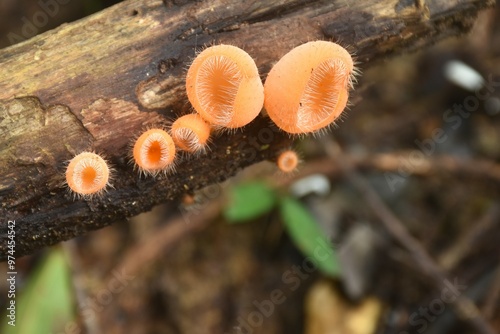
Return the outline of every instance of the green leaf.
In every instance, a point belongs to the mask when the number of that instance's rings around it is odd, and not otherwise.
[[[338,277],[340,272],[339,263],[336,252],[331,243],[320,228],[314,217],[311,214],[299,201],[289,197],[284,197],[280,203],[280,211],[287,230],[292,240],[302,253],[312,261],[319,269],[323,273],[328,276],[334,277]]]
[[[276,202],[276,195],[273,189],[264,183],[260,182],[251,182],[253,183],[240,184],[231,190],[229,203],[224,210],[224,215],[229,222],[234,223],[244,222],[258,217],[272,209]]]
[[[41,264],[37,267],[27,283],[26,287],[21,292],[17,287],[15,300],[16,302],[16,316],[15,327],[8,324],[9,318],[3,315],[3,327],[0,333],[19,334],[44,333],[65,333],[65,328],[74,318],[74,307],[69,269],[65,260],[61,249],[55,248],[49,252],[47,256]]]

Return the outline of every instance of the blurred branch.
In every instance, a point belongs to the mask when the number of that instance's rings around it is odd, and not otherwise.
[[[186,221],[183,216],[178,216],[163,223],[162,226],[149,233],[134,245],[132,245],[124,256],[121,262],[111,272],[125,272],[133,276],[139,274],[145,265],[149,265],[159,257],[164,256],[180,241],[187,236],[198,231],[202,230],[210,224],[221,212],[223,205],[223,199],[220,198],[212,201],[202,208],[201,208]],[[113,279],[112,274],[108,279],[103,280],[105,287],[109,281]]]
[[[438,261],[441,265],[441,266],[447,270],[452,270],[470,251],[475,249],[477,245],[482,241],[480,237],[490,233],[494,233],[493,228],[498,224],[500,224],[500,205],[494,203],[490,208],[481,218],[471,224],[471,228],[465,230],[455,243],[439,256]]]
[[[466,178],[475,178],[483,180],[487,182],[496,182],[500,183],[500,165],[491,160],[483,159],[465,159],[448,155],[437,155],[430,157],[421,157],[415,162],[410,152],[404,152],[364,154],[347,152],[342,152],[340,159],[347,161],[354,168],[360,170],[373,170],[398,174],[403,178],[408,178],[414,175],[419,176],[428,176],[446,174],[454,174]],[[286,180],[287,183],[309,174],[320,173],[328,175],[332,177],[340,174],[343,172],[337,164],[332,164],[330,158],[323,158],[309,161],[300,169],[300,173],[295,176],[292,180]]]
[[[338,165],[343,174],[359,192],[368,206],[379,219],[382,225],[395,240],[410,253],[411,257],[426,276],[431,278],[435,285],[441,291],[451,284],[445,273],[430,256],[422,245],[414,238],[409,233],[403,224],[386,205],[377,193],[372,187],[359,173],[354,170],[354,166],[349,162],[341,157],[343,156],[340,146],[332,141],[324,142],[325,150],[333,162]],[[474,302],[462,294],[452,302],[460,317],[474,328],[477,333],[486,334],[494,334],[495,330],[490,325],[483,317]]]
[[[423,157],[423,153],[419,158],[414,158],[411,153],[403,152],[397,153],[380,154],[363,157],[353,157],[354,163],[361,167],[371,167],[383,171],[398,173],[402,175],[410,174],[419,175],[425,175],[425,176],[442,173],[452,173],[489,180],[496,182],[500,182],[500,164],[490,160],[472,159],[465,159],[448,155],[437,155],[430,157]]]

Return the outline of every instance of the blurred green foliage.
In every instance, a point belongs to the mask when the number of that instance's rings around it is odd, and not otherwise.
[[[239,223],[248,221],[259,217],[268,212],[275,206],[277,198],[275,191],[264,183],[260,182],[253,182],[242,184],[232,189],[230,197],[230,203],[225,208],[224,215],[227,220],[232,223]]]
[[[11,334],[33,334],[37,333],[50,334],[65,333],[65,328],[74,318],[74,309],[73,290],[70,279],[70,272],[62,251],[60,248],[54,248],[49,252],[44,260],[36,267],[21,295],[16,292],[16,318],[15,327],[8,324],[7,321],[3,321],[3,326],[0,333]],[[3,319],[9,319],[4,316]]]
[[[262,182],[255,181],[238,185],[231,190],[230,195],[230,200],[224,211],[224,215],[229,223],[244,223],[257,218],[270,211],[278,206],[285,227],[291,239],[297,247],[305,256],[310,258],[323,274],[332,277],[338,277],[340,272],[339,263],[336,251],[314,217],[300,201],[286,195],[281,194],[266,184]]]

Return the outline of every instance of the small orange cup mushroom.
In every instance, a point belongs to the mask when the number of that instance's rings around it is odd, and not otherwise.
[[[353,60],[349,52],[339,45],[331,42],[323,41],[316,41],[303,44],[293,49],[279,60],[270,71],[264,85],[265,99],[264,106],[269,116],[280,129],[292,134],[302,134],[314,132],[330,125],[342,112],[347,105],[349,88],[354,70]]]
[[[264,100],[264,89],[255,62],[244,50],[234,46],[221,44],[209,47],[204,50],[195,58],[188,71],[186,79],[186,88],[188,98],[196,112],[211,125],[228,128],[238,128],[248,124],[260,113]]]
[[[291,150],[286,150],[279,154],[277,158],[276,163],[281,172],[287,173],[290,173],[296,170],[300,160],[298,155],[295,151]]]
[[[86,197],[91,197],[94,195],[100,195],[104,191],[109,184],[110,178],[110,169],[106,161],[102,157],[95,153],[89,152],[82,152],[74,157],[69,163],[65,173],[67,185],[77,196]]]
[[[170,132],[175,145],[181,149],[190,153],[196,153],[205,151],[209,138],[211,129],[209,124],[205,122],[201,116],[197,114],[189,114],[180,117],[173,122]]]
[[[136,141],[133,148],[133,157],[136,165],[141,173],[148,174],[154,176],[162,172],[167,172],[173,169],[176,152],[175,146],[172,137],[164,130],[155,128],[144,132]]]

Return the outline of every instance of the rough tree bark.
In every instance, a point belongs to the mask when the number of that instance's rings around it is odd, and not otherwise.
[[[173,0],[138,0],[124,2],[81,20],[58,28],[0,51],[0,258],[4,260],[7,254],[7,220],[15,220],[16,257],[18,257],[149,210],[156,204],[177,199],[184,194],[230,177],[240,169],[264,159],[271,159],[281,150],[289,145],[292,140],[275,129],[268,119],[260,117],[241,131],[220,135],[213,140],[210,154],[196,158],[181,158],[176,173],[166,178],[140,178],[128,161],[131,139],[146,127],[165,122],[190,111],[183,84],[187,66],[199,47],[215,43],[225,43],[239,46],[253,56],[264,78],[274,62],[295,46],[307,41],[321,39],[339,41],[354,52],[362,69],[388,55],[421,48],[445,37],[463,34],[471,28],[479,10],[494,5],[494,0],[385,0],[316,1],[304,0],[256,1],[222,0],[203,1]],[[103,197],[90,201],[74,200],[64,186],[65,162],[82,150],[94,150],[103,154],[114,164],[113,188]]]

